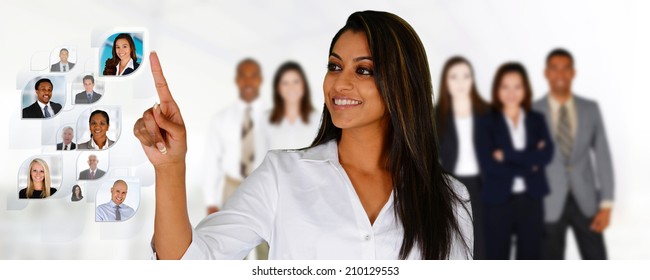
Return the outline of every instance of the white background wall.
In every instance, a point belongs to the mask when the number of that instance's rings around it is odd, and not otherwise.
[[[52,49],[64,45],[77,46],[75,71],[97,73],[97,50],[90,47],[93,36],[117,27],[146,29],[147,50],[158,51],[170,87],[183,111],[188,131],[188,189],[191,219],[195,225],[204,215],[200,187],[203,178],[202,155],[206,145],[208,120],[216,112],[238,98],[233,80],[235,64],[244,57],[254,57],[261,62],[265,79],[262,98],[270,102],[270,83],[275,68],[288,59],[300,61],[308,75],[317,109],[322,105],[321,87],[330,40],[351,12],[369,9],[391,11],[412,24],[425,44],[436,90],[442,64],[450,55],[461,54],[470,59],[475,67],[479,89],[488,100],[491,80],[497,66],[508,60],[519,60],[528,68],[536,99],[548,89],[542,74],[545,55],[554,47],[566,47],[575,55],[578,74],[574,84],[575,92],[599,102],[605,120],[616,171],[616,201],[611,227],[606,234],[610,257],[616,259],[650,259],[650,224],[647,215],[650,211],[647,171],[650,161],[648,111],[650,100],[648,88],[650,49],[650,1],[572,1],[560,0],[538,1],[253,1],[80,1],[4,1],[0,10],[0,98],[0,131],[7,131],[0,138],[0,258],[81,258],[104,259],[145,258],[153,227],[153,192],[150,169],[131,131],[135,119],[156,100],[146,60],[134,75],[119,82],[107,80],[103,105],[122,105],[123,125],[119,143],[111,150],[111,166],[116,160],[123,168],[120,174],[138,175],[142,183],[140,207],[134,219],[116,224],[94,224],[94,203],[70,204],[68,196],[30,204],[21,210],[6,210],[15,195],[18,168],[25,158],[54,150],[40,145],[40,133],[48,130],[37,122],[20,122],[20,82],[46,72],[30,71],[48,63]],[[577,258],[575,244],[571,242],[568,257]],[[99,186],[84,186],[84,191],[98,190]]]

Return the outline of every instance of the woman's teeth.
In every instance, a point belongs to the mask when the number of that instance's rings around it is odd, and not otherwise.
[[[361,104],[361,101],[354,100],[348,99],[334,99],[335,106],[336,105],[356,105]]]

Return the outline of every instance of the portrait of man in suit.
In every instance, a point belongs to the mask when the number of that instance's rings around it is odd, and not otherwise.
[[[96,155],[92,154],[88,156],[88,164],[89,168],[79,173],[79,180],[95,180],[101,178],[104,174],[105,176],[105,171],[102,170],[97,168],[99,161]]]
[[[43,78],[38,80],[35,84],[35,93],[37,96],[37,101],[31,105],[22,109],[22,118],[48,118],[52,117],[58,113],[61,109],[62,105],[50,101],[52,95],[53,87],[53,83],[48,78]]]
[[[603,233],[610,223],[610,215],[613,207],[614,185],[614,172],[603,120],[597,103],[574,93],[571,87],[576,72],[574,67],[575,63],[572,54],[564,49],[555,49],[549,53],[546,59],[545,75],[548,81],[550,90],[548,95],[535,102],[534,109],[544,114],[555,140],[555,154],[551,163],[547,167],[546,172],[551,192],[545,199],[545,241],[543,253],[543,259],[564,259],[568,227],[573,230],[582,259],[606,259],[607,255]]]
[[[59,55],[60,61],[56,63],[51,65],[50,71],[53,72],[67,72],[71,70],[74,66],[76,64],[68,61],[69,53],[68,49],[64,48],[62,48],[59,53]]]
[[[94,91],[95,82],[93,75],[86,75],[83,79],[83,85],[85,90],[75,95],[75,104],[91,104],[99,100],[102,95]]]
[[[67,126],[63,129],[62,135],[62,139],[63,141],[61,143],[57,143],[57,150],[75,150],[76,148],[76,144],[72,141],[74,137],[74,131],[72,127],[68,126]]]

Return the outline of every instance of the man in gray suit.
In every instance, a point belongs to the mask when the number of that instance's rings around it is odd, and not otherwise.
[[[60,61],[56,63],[51,65],[51,67],[50,71],[53,72],[67,72],[71,70],[74,67],[75,63],[69,62],[68,59],[69,55],[69,51],[65,48],[61,48],[59,55]]]
[[[84,88],[84,91],[79,93],[75,95],[75,104],[91,104],[99,100],[102,95],[94,91],[94,77],[91,75],[85,75],[82,80]]]
[[[83,170],[83,171],[79,173],[79,180],[95,180],[101,178],[105,173],[106,172],[102,170],[97,168],[98,162],[99,162],[96,155],[93,154],[89,155],[88,160],[89,169]]]
[[[545,240],[543,256],[546,259],[564,259],[567,228],[571,227],[576,237],[582,259],[606,259],[607,255],[603,236],[603,232],[609,224],[611,211],[613,204],[614,182],[613,168],[604,126],[597,102],[577,96],[571,92],[571,83],[575,76],[574,61],[572,55],[564,49],[554,49],[547,57],[545,73],[550,87],[550,93],[533,104],[534,109],[545,115],[556,142],[555,154],[551,163],[546,169],[551,192],[545,199]]]

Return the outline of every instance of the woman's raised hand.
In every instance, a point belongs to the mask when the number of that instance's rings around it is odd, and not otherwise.
[[[160,102],[144,112],[142,117],[135,122],[134,129],[134,133],[141,143],[142,147],[149,160],[156,169],[163,167],[185,164],[185,157],[187,150],[186,129],[179,109],[170,92],[157,55],[155,52],[151,52],[150,57],[151,70]]]

